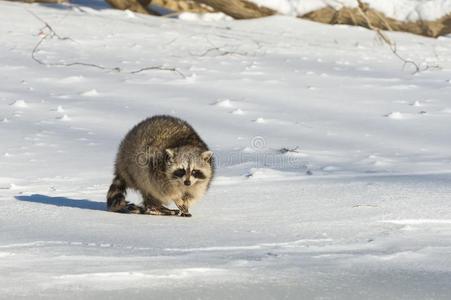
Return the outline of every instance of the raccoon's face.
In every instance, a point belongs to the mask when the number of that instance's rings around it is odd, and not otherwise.
[[[195,185],[201,182],[208,181],[211,177],[211,165],[212,151],[201,151],[197,148],[188,146],[181,146],[183,147],[172,149],[166,149],[167,161],[167,175],[169,180],[174,183],[181,186],[188,187]]]

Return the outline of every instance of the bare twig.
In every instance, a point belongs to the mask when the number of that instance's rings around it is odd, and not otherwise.
[[[190,52],[191,55],[201,57],[207,56],[210,52],[218,52],[219,54],[215,56],[239,55],[240,56],[248,56],[249,54],[245,52],[243,53],[233,51],[223,50],[219,47],[214,47],[206,50],[202,53],[198,54],[193,54],[195,53]]]
[[[368,28],[376,32],[377,36],[386,44],[388,45],[391,51],[397,58],[403,62],[403,70],[409,65],[413,66],[414,70],[411,75],[414,75],[420,72],[428,70],[436,70],[441,68],[437,65],[432,66],[427,64],[423,69],[415,61],[405,58],[398,53],[397,48],[396,42],[393,42],[387,35],[382,32],[382,30],[374,26],[370,20],[366,12],[365,6],[361,0],[357,0],[358,4],[357,8],[359,12],[365,20],[367,24]],[[390,26],[384,19],[381,15],[377,14],[377,15],[385,24],[389,30],[393,30]]]
[[[393,28],[392,27],[387,20],[387,19],[382,16],[378,11],[374,10],[373,12],[384,24],[389,31],[393,31]]]
[[[365,7],[361,0],[357,0],[358,4],[357,8],[359,12],[365,20],[369,28],[377,33],[378,35],[386,44],[391,45],[392,45],[392,42],[380,29],[373,26],[365,10]]]
[[[169,71],[174,72],[181,76],[182,78],[186,78],[186,76],[180,71],[177,68],[173,67],[156,66],[152,66],[150,67],[146,67],[132,71],[126,72],[131,74],[135,74],[148,70],[154,70]]]
[[[421,71],[421,70],[419,66],[415,61],[407,59],[401,56],[397,51],[397,47],[396,43],[394,43],[389,45],[390,49],[395,56],[403,62],[403,71],[406,67],[406,66],[410,65],[414,67],[414,71],[412,72],[412,76],[413,75]]]
[[[45,62],[37,57],[36,55],[40,47],[46,40],[51,39],[55,37],[60,40],[68,40],[75,41],[68,37],[64,37],[60,35],[54,30],[52,26],[45,21],[33,12],[28,10],[35,18],[44,24],[44,27],[40,29],[40,34],[43,34],[42,38],[40,39],[34,47],[31,53],[32,59],[38,63],[45,66],[61,66],[66,67],[79,66],[83,66],[95,68],[103,70],[118,72],[124,72],[130,74],[137,74],[149,70],[157,70],[174,72],[183,78],[187,78],[184,74],[175,67],[155,66],[150,66],[130,71],[126,71],[119,67],[108,67],[93,63],[78,62],[66,63],[53,63]]]
[[[213,47],[207,49],[203,52],[199,54],[194,53],[190,52],[191,55],[194,56],[203,57],[208,55],[209,53],[214,52],[218,52],[217,56],[237,55],[238,56],[252,56],[247,52],[241,52],[230,50],[220,49],[222,48],[216,45],[216,44],[212,42],[208,36],[205,36],[206,41]],[[239,48],[239,45],[238,47],[234,47],[235,49]],[[251,55],[255,57],[255,54]],[[233,47],[233,44],[232,46],[229,47]]]
[[[280,149],[278,149],[278,152],[282,153],[280,154],[291,153],[298,153],[300,152],[300,148],[301,147],[297,146],[293,148],[284,147]]]
[[[40,33],[43,33],[46,28],[49,30],[50,34],[57,37],[58,39],[63,40],[72,40],[71,38],[67,37],[63,37],[57,34],[53,28],[52,26],[37,15],[32,11],[27,9],[28,12],[39,21],[43,23],[45,27],[41,28]]]

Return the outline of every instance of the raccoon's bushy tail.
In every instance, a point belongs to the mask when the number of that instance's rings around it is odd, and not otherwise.
[[[116,175],[111,185],[107,194],[107,207],[109,211],[118,212],[119,212],[124,209],[127,205],[127,203],[125,199],[126,189],[126,184],[124,180],[120,177]]]

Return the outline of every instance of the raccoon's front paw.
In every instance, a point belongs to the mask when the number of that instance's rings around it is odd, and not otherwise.
[[[183,212],[179,215],[182,217],[192,217],[192,214],[190,213],[183,213]]]
[[[160,209],[160,211],[167,215],[179,215],[180,211],[181,210],[175,209],[171,209],[164,207],[166,206],[161,206]]]
[[[178,215],[180,211],[177,209],[169,209],[163,206],[161,207],[147,207],[143,213],[144,214],[152,215],[169,216],[176,216]]]

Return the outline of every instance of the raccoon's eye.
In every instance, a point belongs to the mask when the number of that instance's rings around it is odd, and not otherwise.
[[[187,172],[183,169],[178,169],[174,171],[173,174],[176,177],[183,177],[186,173]]]
[[[199,179],[204,179],[207,177],[199,170],[193,170],[192,172],[192,176]]]

